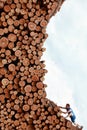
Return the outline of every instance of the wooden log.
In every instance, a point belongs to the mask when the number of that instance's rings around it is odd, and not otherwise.
[[[10,56],[11,55],[11,51],[10,50],[6,50],[5,53],[6,56]]]
[[[12,42],[15,42],[17,40],[17,36],[16,35],[11,33],[11,34],[8,35],[8,40]]]
[[[7,85],[8,90],[12,90],[13,88],[12,84],[8,84],[10,85]]]
[[[38,89],[42,89],[44,87],[42,82],[37,82],[36,86]]]
[[[9,18],[7,21],[8,26],[9,25],[12,25],[14,23],[13,19]]]
[[[5,19],[4,15],[3,14],[1,17],[2,24],[3,26],[5,22],[6,24]]]
[[[19,85],[22,87],[26,86],[25,85],[25,81],[21,80],[20,82],[19,80]]]
[[[7,85],[9,84],[9,80],[5,78],[3,79],[2,80],[2,85],[6,86]]]
[[[4,30],[2,29],[0,29],[0,35],[2,36],[4,34]]]
[[[61,122],[65,122],[65,118],[61,116],[60,120]]]
[[[31,92],[32,88],[31,89],[31,85],[26,85],[24,89],[26,93],[27,93]]]
[[[11,11],[11,9],[9,5],[5,5],[4,7],[4,11],[7,13]]]
[[[23,110],[25,111],[29,111],[30,108],[29,105],[28,106],[27,104],[23,106]]]
[[[28,101],[29,106],[33,105],[33,101],[34,102],[32,98],[31,97]]]
[[[12,9],[15,9],[16,7],[17,6],[13,3],[10,4],[12,5],[10,5]]]
[[[33,75],[32,77],[32,81],[39,81],[39,79],[38,75]]]
[[[16,50],[15,52],[15,56],[20,57],[21,55],[21,51],[20,50]]]
[[[29,22],[28,27],[31,31],[34,31],[36,28],[36,24],[32,22]]]
[[[40,24],[41,27],[46,27],[47,25],[47,21],[46,20],[42,20]]]
[[[15,65],[14,64],[10,64],[8,67],[9,71],[12,71],[10,72],[15,71]]]
[[[3,103],[5,102],[5,96],[6,95],[2,94],[0,96],[0,102]]]
[[[66,130],[66,127],[63,127],[63,126],[59,129],[62,130]]]
[[[15,126],[19,126],[19,121],[17,120],[15,120],[14,123]]]
[[[38,108],[38,106],[34,104],[31,106],[31,110],[34,111],[36,111]]]
[[[0,8],[1,10],[4,6],[4,4],[1,0],[0,2]]]
[[[56,129],[60,129],[60,125],[58,123],[56,126]]]
[[[13,25],[9,25],[8,27],[8,31],[11,32],[15,31],[14,30],[14,26]]]
[[[46,125],[46,126],[43,127],[43,130],[46,130],[50,128]]]
[[[8,39],[4,37],[3,36],[0,40],[0,47],[2,48],[6,48],[8,45]]]
[[[72,124],[70,121],[67,121],[67,125],[65,125],[69,128],[71,128]]]

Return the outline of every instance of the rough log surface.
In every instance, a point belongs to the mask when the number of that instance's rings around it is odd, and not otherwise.
[[[43,48],[43,44],[47,37],[46,30],[47,25],[51,17],[58,11],[59,11],[61,6],[64,1],[65,0],[0,0],[0,130],[58,130],[56,129],[63,130],[76,130],[78,129],[74,127],[71,122],[65,119],[61,115],[59,107],[54,103],[48,99],[46,97],[46,92],[45,90],[46,84],[43,83],[45,73],[47,73],[47,71],[45,67],[44,61],[41,61],[41,55],[42,57],[44,50],[45,52],[45,48]]]

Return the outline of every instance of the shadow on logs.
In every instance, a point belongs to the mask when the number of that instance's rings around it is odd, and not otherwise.
[[[41,61],[41,55],[42,57],[44,50],[45,52],[45,48],[43,48],[43,44],[47,37],[46,30],[47,25],[50,19],[60,8],[64,0],[0,0],[0,130],[58,130],[56,129],[65,130],[76,130],[74,126],[72,126],[71,122],[63,118],[60,114],[60,110],[57,105],[53,103],[53,102],[46,98],[46,94],[45,89],[46,85],[43,82],[45,73],[47,73],[47,71],[45,67],[44,61]]]

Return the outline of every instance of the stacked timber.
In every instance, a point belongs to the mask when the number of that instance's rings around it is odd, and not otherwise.
[[[48,23],[50,19],[60,8],[64,0],[0,0],[0,130],[58,130],[56,129],[65,130],[72,130],[70,129],[76,130],[74,126],[72,126],[71,122],[65,119],[61,116],[59,107],[58,106],[48,99],[46,97],[46,92],[45,90],[46,84],[43,83],[44,79],[44,76],[47,71],[45,67],[44,61],[41,61],[41,55],[42,57],[44,50],[45,52],[45,48],[43,48],[43,44],[46,39],[48,36],[46,33],[46,28]]]

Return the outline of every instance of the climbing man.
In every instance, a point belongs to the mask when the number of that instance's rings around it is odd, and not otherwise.
[[[66,118],[69,117],[70,117],[71,120],[73,124],[81,130],[82,130],[83,126],[81,126],[75,123],[76,116],[75,115],[71,107],[70,108],[70,104],[66,104],[66,106],[64,107],[59,106],[60,108],[65,109],[66,109],[66,112],[61,111],[62,113],[67,114]]]

